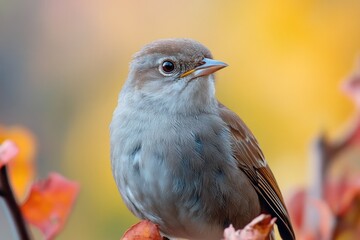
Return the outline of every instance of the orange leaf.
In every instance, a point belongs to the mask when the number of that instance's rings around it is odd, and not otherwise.
[[[144,220],[134,225],[125,232],[121,239],[124,240],[161,240],[162,238],[160,234],[158,226],[147,220]]]
[[[79,190],[79,187],[77,183],[68,180],[56,173],[51,173],[47,179],[34,184],[31,189],[29,197],[21,207],[21,210],[26,220],[30,223],[38,227],[43,233],[46,239],[53,239],[56,234],[63,228],[74,203]]]
[[[14,142],[13,142],[9,140],[5,140],[0,146],[0,168],[5,165],[13,159],[18,153],[18,149]]]
[[[0,143],[7,139],[11,139],[15,143],[19,150],[19,151],[15,158],[7,165],[9,172],[9,176],[13,191],[18,199],[21,200],[25,197],[29,187],[33,180],[35,175],[34,160],[36,149],[36,142],[34,137],[32,133],[26,129],[22,127],[16,127],[6,128],[0,125]]]
[[[269,215],[263,214],[261,214],[253,220],[241,230],[235,231],[235,230],[232,225],[224,230],[224,240],[263,240],[267,239],[273,228],[273,226],[277,218],[273,218]]]

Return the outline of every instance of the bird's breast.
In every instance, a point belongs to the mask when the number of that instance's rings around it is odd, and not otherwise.
[[[179,116],[166,117],[158,115],[143,114],[139,112],[134,116],[128,113],[119,113],[113,121],[111,132],[112,164],[114,176],[124,201],[134,214],[141,218],[146,218],[160,225],[161,229],[169,234],[180,235],[184,238],[204,227],[203,231],[209,231],[209,227],[217,232],[230,222],[231,213],[225,213],[229,205],[238,205],[232,200],[239,196],[238,202],[247,202],[246,193],[242,196],[236,191],[241,189],[241,182],[237,179],[240,173],[232,157],[229,131],[217,115]]]

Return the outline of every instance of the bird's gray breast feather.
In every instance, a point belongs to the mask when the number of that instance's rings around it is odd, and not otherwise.
[[[227,127],[217,115],[204,114],[196,117],[181,117],[163,118],[159,116],[142,116],[139,112],[137,118],[130,118],[124,114],[121,119],[124,121],[115,123],[118,126],[112,126],[111,138],[112,142],[112,164],[115,178],[122,196],[127,205],[137,216],[148,219],[169,229],[178,228],[182,225],[189,223],[189,219],[195,222],[203,222],[203,216],[215,215],[219,216],[216,223],[208,223],[221,226],[231,223],[236,224],[236,214],[254,215],[249,210],[251,204],[250,200],[256,193],[248,192],[251,187],[244,177],[240,177],[242,173],[238,169],[232,155],[229,131]],[[129,129],[130,122],[134,129]],[[259,209],[251,207],[255,212]],[[210,220],[205,218],[205,222]]]

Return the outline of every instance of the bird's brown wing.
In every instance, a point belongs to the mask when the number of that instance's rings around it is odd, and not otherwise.
[[[219,112],[222,119],[228,126],[231,132],[233,139],[233,155],[238,162],[239,168],[248,176],[257,192],[261,201],[263,199],[263,208],[270,213],[273,217],[277,217],[277,223],[280,234],[283,239],[290,240],[295,239],[295,237],[289,217],[283,198],[274,176],[266,162],[263,154],[254,136],[244,123],[237,115],[220,103],[219,104]]]

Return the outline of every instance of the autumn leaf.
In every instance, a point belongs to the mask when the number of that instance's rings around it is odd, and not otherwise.
[[[287,206],[289,210],[290,219],[292,220],[293,226],[295,231],[302,228],[302,227],[304,220],[304,212],[306,200],[306,190],[304,189],[299,189],[292,194],[287,201]]]
[[[18,153],[18,149],[14,142],[13,142],[9,140],[5,140],[0,146],[0,168],[10,162]]]
[[[147,220],[144,220],[134,225],[126,231],[124,235],[122,236],[121,240],[161,240],[162,238],[160,234],[158,226]]]
[[[224,230],[224,240],[263,240],[267,239],[273,228],[276,218],[273,218],[269,215],[261,214],[248,224],[244,229],[236,231],[232,225]],[[162,238],[160,234],[158,226],[147,220],[144,220],[134,225],[129,229],[125,233],[120,240],[161,240]]]
[[[236,231],[232,225],[231,225],[227,228],[224,231],[224,239],[222,240],[266,240],[270,233],[271,234],[276,218],[272,218],[270,215],[262,214],[260,215],[254,219],[247,225],[242,229]]]
[[[332,208],[336,215],[341,216],[347,214],[356,198],[360,196],[360,176],[356,179],[347,179],[345,177],[336,182],[329,182],[325,187],[325,197],[327,201]]]
[[[35,175],[34,158],[36,151],[36,143],[35,138],[31,132],[25,128],[21,127],[13,127],[7,128],[0,125],[0,143],[10,138],[15,144],[18,147],[19,151],[15,158],[7,165],[9,173],[9,176],[13,191],[15,195],[18,200],[23,200],[26,195],[29,188],[33,180]]]
[[[289,209],[289,214],[293,222],[295,231],[298,239],[306,240],[329,239],[333,232],[334,225],[335,221],[335,216],[331,210],[327,202],[320,199],[313,198],[303,189],[299,189],[301,190],[296,191],[289,200],[287,205]]]
[[[38,227],[42,232],[47,240],[53,239],[58,232],[62,230],[74,204],[79,190],[79,185],[75,182],[69,181],[62,176],[56,173],[51,173],[46,180],[35,183],[32,187],[29,195],[25,203],[21,206],[21,210],[25,219],[30,223]]]

